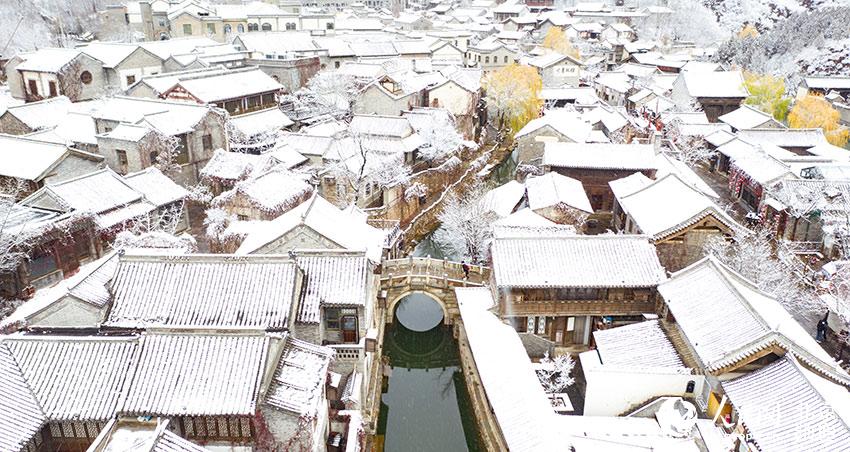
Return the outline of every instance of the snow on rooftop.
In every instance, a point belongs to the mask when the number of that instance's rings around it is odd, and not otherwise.
[[[673,172],[653,181],[649,181],[631,191],[622,187],[618,187],[617,200],[624,212],[631,217],[638,229],[643,233],[651,236],[657,240],[674,234],[708,216],[713,217],[734,231],[742,227],[710,199],[682,180]]]
[[[65,157],[68,152],[66,145],[30,139],[10,135],[0,134],[0,176],[11,177],[31,181],[39,181]]]
[[[594,169],[628,169],[633,170],[656,169],[654,149],[652,145],[632,144],[580,143],[546,142],[544,146],[543,166]]]
[[[20,105],[9,106],[6,110],[9,114],[13,116],[28,126],[32,130],[42,129],[55,126],[61,122],[68,113],[71,102],[66,96],[58,96],[36,102],[32,102]]]
[[[689,95],[696,98],[744,98],[749,96],[749,92],[745,86],[743,76],[740,71],[716,71],[710,72],[694,71],[680,73]]]
[[[201,178],[211,178],[223,181],[233,182],[245,179],[254,172],[267,170],[270,164],[268,156],[226,151],[222,149],[217,149],[214,153],[212,157],[200,172]]]
[[[276,369],[268,390],[264,403],[269,406],[307,416],[316,415],[320,405],[323,401],[324,387],[327,381],[328,368],[334,353],[332,349],[292,338],[287,336],[283,353]]]
[[[554,172],[549,172],[542,176],[530,177],[526,180],[525,184],[530,209],[535,210],[556,207],[569,207],[589,213],[594,211],[580,181]]]
[[[591,132],[592,126],[581,117],[577,112],[563,109],[546,110],[543,116],[534,119],[530,121],[519,131],[513,137],[517,139],[535,132],[544,127],[548,127],[564,136],[568,139],[578,143],[584,143]]]
[[[253,178],[238,182],[233,189],[221,194],[214,202],[218,204],[222,204],[239,195],[245,196],[249,203],[267,212],[284,212],[298,205],[312,193],[313,189],[304,179],[303,175],[275,168]]]
[[[568,449],[568,442],[558,435],[556,416],[535,372],[518,335],[512,327],[504,323],[488,310],[494,303],[488,288],[456,288],[455,291],[459,306],[465,334],[486,395],[507,446],[512,452],[529,451],[556,451]]]
[[[603,365],[621,366],[632,368],[670,368],[685,372],[686,369],[678,353],[657,320],[651,320],[605,330],[596,330],[593,334],[600,360]]]
[[[713,257],[708,257],[671,275],[670,279],[659,285],[658,289],[687,339],[706,368],[714,370],[737,362],[750,356],[770,344],[775,344],[794,353],[802,353],[808,356],[809,364],[836,375],[840,378],[846,378],[847,374],[839,368],[833,359],[773,297],[761,291],[751,282],[722,264]],[[705,294],[711,294],[711,303],[705,303]]]
[[[557,224],[546,218],[536,213],[532,210],[528,208],[523,208],[501,219],[494,222],[494,226],[518,226],[541,227],[555,226]]]
[[[500,218],[509,217],[522,199],[525,193],[525,187],[519,182],[512,180],[498,187],[489,190],[484,196],[481,201],[485,209],[494,213]]]
[[[739,108],[729,113],[720,116],[718,120],[728,124],[736,130],[749,129],[765,125],[767,123],[777,124],[772,116],[751,106],[742,104]]]
[[[294,262],[288,258],[271,256],[186,255],[168,256],[150,256],[125,254],[121,258],[109,287],[114,300],[106,324],[117,327],[132,328],[166,327],[173,328],[268,329],[279,330],[287,328],[290,310],[295,298],[297,271]],[[230,291],[225,288],[250,287],[251,290]]]
[[[369,261],[363,252],[341,252],[327,251],[313,252],[304,251],[296,253],[295,260],[304,273],[305,283],[299,303],[296,322],[318,324],[321,320],[321,306],[338,307],[364,306],[367,298],[370,266]]]
[[[347,210],[342,211],[319,195],[315,194],[311,199],[271,221],[255,225],[254,230],[246,236],[236,254],[252,254],[276,249],[276,241],[290,231],[302,225],[313,230],[341,248],[352,251],[365,251],[370,260],[378,263],[382,254],[385,232],[371,226],[361,217]],[[289,250],[277,250],[277,252],[284,252]]]
[[[21,71],[44,72],[58,72],[82,53],[80,49],[50,48],[44,48],[33,52],[19,55],[24,61],[15,67],[16,70]]]
[[[1,338],[0,347],[8,352],[16,362],[29,390],[48,420],[55,421],[93,420],[104,421],[113,417],[119,407],[122,389],[127,381],[136,350],[135,337],[34,337],[15,335]]]
[[[124,178],[125,183],[137,191],[143,194],[146,199],[157,206],[162,206],[183,200],[189,196],[189,192],[185,189],[166,176],[158,169],[154,167],[150,167],[146,169],[135,173],[127,174]]]
[[[721,382],[723,388],[747,430],[748,435],[760,450],[783,452],[806,450],[850,450],[850,430],[847,409],[850,405],[850,395],[845,388],[822,379],[804,368],[792,357],[786,356],[760,369],[731,380]]]
[[[201,102],[210,103],[246,97],[247,96],[270,92],[282,91],[285,87],[257,68],[250,70],[238,70],[212,75],[208,77],[180,80],[177,85],[181,87]]]
[[[654,246],[643,236],[620,235],[588,236],[577,235],[556,237],[496,238],[492,247],[493,270],[497,287],[524,287],[533,288],[556,287],[596,288],[615,287],[654,287],[666,278],[665,272],[658,259]]]
[[[130,415],[197,416],[253,416],[256,411],[256,403],[268,353],[269,338],[265,336],[244,335],[168,334],[148,334],[140,336],[138,361],[131,384],[125,394],[121,411]]]
[[[295,123],[289,118],[277,107],[271,108],[237,116],[230,119],[230,123],[239,131],[246,136],[249,137],[260,134],[274,132],[290,126]]]

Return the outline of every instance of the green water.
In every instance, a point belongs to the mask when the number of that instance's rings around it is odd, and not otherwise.
[[[384,345],[384,355],[388,357],[392,368],[382,398],[378,435],[383,435],[385,452],[433,452],[480,451],[474,419],[462,372],[460,371],[457,344],[453,337],[451,327],[440,324],[425,331],[415,331],[434,324],[435,307],[442,318],[442,312],[438,305],[425,295],[413,294],[401,301],[394,323],[385,330]]]

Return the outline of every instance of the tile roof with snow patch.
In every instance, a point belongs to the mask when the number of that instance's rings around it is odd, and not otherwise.
[[[500,218],[504,218],[510,216],[514,210],[519,204],[523,197],[525,192],[525,187],[519,181],[513,180],[500,186],[487,191],[484,196],[480,201],[486,210],[494,213]]]
[[[131,383],[125,395],[121,412],[131,415],[192,416],[253,416],[256,411],[256,404],[268,354],[269,337],[259,335],[233,335],[143,334],[139,341],[138,364],[133,374]]]
[[[61,70],[76,58],[83,53],[80,49],[52,48],[43,48],[36,51],[19,55],[24,61],[14,68],[19,71],[44,72],[57,72]]]
[[[831,451],[850,450],[850,396],[846,388],[822,379],[805,368],[793,358],[786,356],[762,368],[728,381],[721,381],[722,387],[738,414],[751,440],[760,451],[781,452],[793,452],[807,450]]]
[[[283,352],[272,379],[263,403],[271,407],[292,412],[299,415],[315,415],[319,409],[319,405],[323,399],[324,387],[327,382],[329,365],[334,353],[332,349],[296,339],[288,335]]]
[[[369,276],[371,266],[364,252],[332,251],[298,251],[295,260],[304,273],[304,283],[299,301],[296,321],[302,323],[311,323],[316,324],[321,321],[321,307],[326,306],[365,306],[368,292]]]
[[[534,212],[528,208],[523,208],[501,219],[494,222],[494,226],[518,226],[541,227],[556,226],[557,224],[546,218]]]
[[[40,181],[47,176],[49,172],[61,163],[70,152],[64,144],[58,144],[16,136],[0,134],[0,176],[11,177],[31,181]]]
[[[542,176],[530,177],[526,180],[525,185],[530,209],[535,210],[553,207],[567,206],[588,213],[594,213],[581,181],[550,171]]]
[[[652,145],[634,144],[578,143],[546,142],[544,148],[543,165],[552,167],[569,168],[618,170],[622,169],[635,170],[649,170],[656,169],[655,152]]]
[[[220,74],[215,74],[208,77],[182,80],[177,83],[176,87],[181,87],[199,101],[206,103],[212,103],[264,93],[283,91],[285,87],[263,72],[258,67],[246,70],[236,70]]]
[[[43,192],[58,202],[62,207],[76,211],[102,213],[137,202],[143,201],[143,195],[128,185],[123,178],[108,168],[75,178],[46,186],[21,201],[25,204],[29,204],[28,200],[33,200],[33,204],[37,206],[39,195]]]
[[[60,123],[68,113],[71,102],[66,96],[56,96],[39,101],[27,103],[20,105],[10,106],[6,108],[6,113],[15,117],[31,129],[35,130],[54,126]]]
[[[749,281],[721,263],[714,256],[709,256],[671,275],[670,279],[659,285],[658,290],[702,364],[710,371],[721,369],[748,359],[763,349],[775,345],[786,350],[832,378],[850,383],[850,377],[796,320],[785,309],[775,298],[761,291]]]
[[[17,334],[0,338],[0,348],[7,350],[17,364],[29,390],[45,415],[46,419],[52,421],[95,420],[111,419],[119,408],[122,390],[129,379],[137,348],[136,337],[78,337],[32,336]]]
[[[110,291],[113,295],[113,303],[105,325],[123,328],[207,328],[228,329],[281,330],[288,328],[290,314],[300,273],[292,260],[282,256],[259,255],[253,256],[209,255],[196,254],[167,256],[155,255],[135,255],[128,253],[119,258],[118,265],[110,284]]]
[[[146,199],[157,206],[162,206],[186,199],[189,195],[188,191],[163,174],[160,170],[154,167],[149,168],[133,173],[127,174],[124,178],[125,183],[137,191],[143,194]]]
[[[380,262],[386,231],[370,226],[361,216],[339,209],[319,195],[314,193],[312,198],[273,220],[257,225],[254,231],[248,234],[238,249],[236,254],[252,254],[261,252],[287,233],[299,226],[306,226],[341,248],[352,251],[364,251],[371,261]],[[276,250],[276,252],[284,252],[289,250]]]
[[[580,288],[628,287],[654,287],[666,279],[665,272],[659,261],[654,247],[645,236],[617,235],[583,236],[583,235],[558,237],[497,238],[493,241],[492,254],[495,282],[498,287],[543,288],[571,287]]]
[[[683,372],[687,371],[677,351],[660,325],[657,319],[609,329],[593,331],[593,335],[602,365],[619,366],[631,368],[663,368],[679,370]]]
[[[414,133],[414,129],[406,117],[396,116],[372,115],[354,115],[351,120],[350,125],[351,132],[355,134],[397,138],[404,138],[409,136]]]
[[[653,181],[646,180],[642,186],[633,186],[631,190],[624,186],[618,186],[615,195],[622,209],[634,222],[641,233],[652,236],[654,240],[662,240],[710,216],[735,231],[744,229],[736,221],[710,199],[682,180],[673,172]],[[612,192],[617,181],[611,181]]]
[[[534,119],[530,121],[520,130],[514,136],[515,140],[528,135],[544,127],[548,127],[564,136],[564,137],[577,143],[584,143],[591,132],[592,127],[589,123],[582,119],[578,113],[561,109],[546,110],[543,116]]]
[[[35,394],[31,391],[21,369],[16,361],[14,356],[7,346],[0,342],[0,450],[7,451],[17,451],[25,449],[26,444],[39,432],[43,424],[47,419],[40,406]]]
[[[718,120],[729,125],[737,130],[748,129],[763,126],[768,123],[779,125],[772,116],[760,110],[743,103],[739,108],[726,114],[719,116]]]
[[[263,133],[272,133],[294,124],[294,122],[282,112],[277,106],[270,108],[244,114],[230,118],[230,124],[247,137],[249,137]]]

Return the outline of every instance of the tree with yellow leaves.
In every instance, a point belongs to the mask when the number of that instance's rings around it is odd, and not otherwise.
[[[499,116],[500,126],[508,125],[513,132],[518,131],[531,120],[539,116],[542,105],[540,94],[542,87],[542,79],[535,68],[514,63],[486,75],[483,80],[488,105]]]
[[[754,73],[744,72],[745,85],[751,95],[745,100],[745,104],[753,106],[771,115],[778,121],[784,121],[787,117],[791,99],[784,96],[785,94],[785,83],[784,79],[768,75],[762,75]]]
[[[846,145],[850,139],[850,130],[840,125],[839,121],[840,117],[840,113],[830,105],[828,101],[822,97],[814,94],[810,94],[797,101],[788,117],[790,127],[795,128],[821,128],[827,139],[830,143],[836,146],[842,147]]]
[[[580,53],[571,43],[569,39],[561,28],[553,26],[549,28],[545,36],[541,45],[543,47],[565,55],[567,55],[580,60]]]
[[[742,39],[749,38],[757,38],[760,34],[756,28],[752,24],[747,24],[740,30],[738,34],[738,38]]]

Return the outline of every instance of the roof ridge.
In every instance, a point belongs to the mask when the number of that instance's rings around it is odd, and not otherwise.
[[[15,355],[5,342],[6,341],[0,341],[0,348],[6,349],[6,352],[14,364],[14,367],[18,374],[24,382],[27,390],[38,408],[42,418],[42,425],[47,421],[48,417],[44,410],[42,403],[36,395],[18,360]]]

